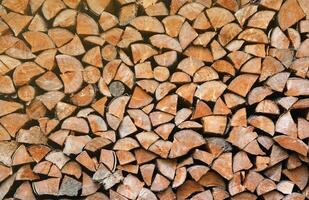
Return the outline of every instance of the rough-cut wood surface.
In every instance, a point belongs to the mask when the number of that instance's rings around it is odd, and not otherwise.
[[[309,200],[309,70],[309,0],[0,0],[0,200],[73,199],[100,200],[221,200],[225,199],[240,200]]]

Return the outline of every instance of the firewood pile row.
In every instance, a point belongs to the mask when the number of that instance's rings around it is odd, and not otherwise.
[[[309,198],[308,169],[309,121],[309,37],[309,0],[68,0],[2,0],[0,6],[0,199],[34,200],[39,199],[136,200],[221,200],[225,199],[240,200],[303,200]]]

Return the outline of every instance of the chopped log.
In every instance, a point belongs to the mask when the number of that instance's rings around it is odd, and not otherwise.
[[[155,129],[155,133],[156,133],[162,138],[165,140],[167,140],[169,136],[173,130],[175,126],[173,123],[165,123],[167,124],[163,124],[159,126]]]
[[[93,193],[97,194],[99,193],[95,193],[98,189],[99,189],[100,185],[92,180],[93,179],[86,174],[88,173],[83,173],[82,191],[82,196],[87,196],[89,195],[90,197],[92,193],[93,195]],[[105,196],[101,197],[104,198],[104,197]]]
[[[62,11],[55,17],[53,24],[54,27],[60,26],[61,27],[66,27],[75,26],[76,22],[77,11],[70,9],[66,9]]]
[[[288,30],[288,34],[289,38],[291,41],[295,49],[298,49],[301,43],[300,38],[300,33],[299,33],[294,29],[290,28],[286,29]]]
[[[35,182],[32,184],[36,193],[39,195],[58,195],[59,188],[60,182],[60,178],[51,178],[41,181]]]
[[[221,98],[218,98],[215,104],[214,108],[214,112],[213,112],[214,114],[223,115],[227,115],[231,113],[231,111],[223,101]]]
[[[183,47],[181,47],[182,41],[181,39],[180,41],[180,45],[179,42],[177,40],[167,35],[161,34],[157,34],[149,38],[152,45],[160,49],[167,49],[174,50],[180,52],[181,52]],[[181,37],[182,31],[181,33],[182,28],[180,31],[180,36],[178,37]]]
[[[3,199],[9,191],[13,184],[16,176],[16,174],[15,174],[11,176],[3,182],[1,183],[0,188],[0,198],[2,198]]]
[[[260,115],[261,116],[251,116],[248,120],[249,124],[266,132],[271,135],[274,135],[275,127],[274,123],[268,118]]]
[[[308,168],[305,166],[303,165],[297,168],[292,170],[288,170],[288,169],[283,170],[283,174],[285,175],[294,183],[301,189],[305,188],[306,185],[308,181],[308,176],[307,178],[308,172]]]
[[[28,116],[25,114],[16,113],[12,113],[10,114],[9,114],[0,118],[0,122],[1,124],[7,131],[11,136],[15,137],[16,133],[30,120]]]
[[[82,184],[73,178],[69,177],[70,176],[65,176],[62,181],[59,191],[59,195],[73,196],[77,196],[79,190],[81,189],[82,185]]]
[[[119,127],[119,134],[121,138],[123,138],[137,131],[137,128],[136,127],[129,116],[125,116],[122,121]]]
[[[174,116],[170,114],[159,111],[155,111],[155,112],[150,113],[150,115],[149,115],[152,125],[155,126],[163,124],[168,122],[172,120]]]
[[[47,27],[45,22],[43,18],[38,14],[36,15],[35,15],[30,24],[28,28],[31,31],[40,31],[45,32],[47,31]]]
[[[71,117],[69,118],[67,118],[63,123],[61,128],[64,129],[76,131],[82,133],[88,133],[89,131],[89,127],[87,123],[83,118]]]
[[[219,187],[223,187],[225,186],[224,179],[217,173],[213,171],[210,171],[205,174],[207,175],[205,175],[200,179],[198,183],[202,185],[207,187],[208,186]]]
[[[275,114],[279,114],[279,108],[277,104],[273,101],[269,100],[264,100],[262,101],[258,104],[256,108],[256,112],[262,113]]]
[[[186,178],[187,174],[186,169],[185,167],[180,167],[182,168],[178,168],[176,171],[176,173],[174,181],[172,185],[173,188],[177,187],[183,184]]]
[[[195,58],[205,62],[211,62],[213,61],[213,57],[209,49],[198,46],[190,46],[185,50],[184,54],[187,56]]]
[[[31,51],[34,52],[35,52],[52,48],[56,47],[48,35],[40,32],[32,32],[30,31],[28,32],[23,33],[23,36],[27,42],[31,45]]]
[[[154,67],[153,74],[154,78],[158,81],[162,82],[167,80],[168,79],[170,74],[169,70],[165,67],[156,67],[155,69]]]
[[[265,180],[261,181],[257,187],[257,194],[260,195],[264,194],[273,190],[276,189],[276,186],[274,182],[269,179],[263,179]]]
[[[176,58],[177,60],[177,55],[176,51],[167,51],[169,52],[165,52],[165,53],[154,56],[154,58],[157,64],[163,66],[171,66],[174,62],[175,64]]]
[[[204,6],[203,5],[198,3],[192,2],[193,3],[188,3],[183,6],[179,9],[178,14],[186,18],[191,21],[195,19],[202,11],[204,8]]]
[[[294,151],[302,155],[306,156],[308,152],[308,147],[305,143],[300,140],[296,138],[294,138],[290,136],[286,136],[280,135],[282,136],[276,136],[274,139],[278,144],[284,148]]]
[[[97,45],[97,47],[95,47],[91,49],[84,55],[82,61],[94,66],[98,67],[102,67],[102,63],[100,49]]]
[[[235,113],[231,119],[231,126],[244,126],[244,128],[247,124],[247,113],[245,108],[242,108],[240,109],[236,112]],[[259,112],[258,110],[257,112]]]
[[[55,49],[49,49],[47,50],[46,50],[41,53],[36,57],[35,62],[44,68],[48,70],[50,70],[54,69],[55,65],[55,57],[57,50]]]
[[[218,187],[216,187],[215,189],[214,187],[213,194],[214,200],[225,199],[229,197],[229,194],[225,191]]]
[[[244,185],[249,191],[254,192],[257,187],[259,184],[264,178],[263,176],[258,173],[253,171],[249,171],[249,172],[245,179],[244,184]]]
[[[133,62],[136,63],[140,61],[141,62],[143,62],[150,57],[156,55],[158,52],[150,46],[145,44],[138,43],[134,43],[136,44],[131,45],[131,48],[133,56]]]
[[[76,161],[80,163],[82,165],[88,169],[93,172],[95,172],[97,167],[95,162],[91,158],[86,151],[83,151],[83,152],[79,154],[76,158]]]
[[[103,12],[108,5],[109,5],[110,1],[110,0],[105,1],[103,0],[96,1],[92,0],[87,0],[87,4],[93,12],[94,12],[98,15]]]
[[[245,48],[245,52],[248,53],[253,54],[255,56],[265,58],[266,54],[265,49],[265,45],[261,44],[256,44],[252,45],[246,45]]]
[[[151,188],[152,191],[161,191],[167,188],[170,183],[170,181],[163,176],[159,174],[156,174],[156,175],[152,183]]]
[[[49,71],[48,71],[41,76],[35,81],[38,86],[43,89],[47,91],[52,91],[61,89],[63,86],[62,82],[59,79],[53,72]]]
[[[0,111],[0,116],[3,116],[14,112],[18,110],[23,108],[23,105],[19,104],[20,103],[12,102],[8,101],[0,100],[0,107],[1,107],[4,109]]]
[[[119,23],[118,18],[112,14],[105,11],[101,12],[101,13],[99,21],[99,24],[104,31],[105,29],[105,31],[109,29],[114,27],[115,25]]]
[[[135,199],[138,195],[142,189],[144,183],[139,180],[139,179],[132,175],[129,175],[125,177],[122,184],[119,187],[118,185],[117,191],[118,193],[130,199]]]
[[[192,76],[193,76],[193,74],[205,64],[203,62],[197,59],[189,57],[184,59],[178,64],[177,68],[183,71]]]
[[[119,14],[119,24],[122,25],[126,25],[131,22],[134,18],[136,18],[137,13],[137,9],[138,9],[136,5],[137,4],[130,4],[122,6]],[[147,13],[147,10],[145,10],[147,14],[147,15],[152,16]]]
[[[15,85],[20,86],[29,83],[33,77],[41,74],[45,71],[44,70],[34,63],[30,62],[26,62],[18,66],[15,70],[13,76],[13,80]]]
[[[150,131],[151,129],[151,125],[149,117],[142,111],[140,110],[128,110],[128,112],[130,116],[133,120],[135,125],[140,128],[145,129],[143,130]]]
[[[287,49],[289,46],[289,42],[290,44],[289,40],[282,31],[279,27],[277,27],[272,31],[271,40],[271,45],[278,49]]]
[[[66,29],[62,28],[53,28],[48,30],[48,34],[53,41],[57,47],[63,46],[63,45],[71,40],[74,36],[71,32]]]
[[[94,90],[93,86],[89,84],[89,85],[84,88],[73,96],[71,98],[72,103],[76,105],[77,106],[85,106],[91,104],[92,100],[93,101],[95,93]]]
[[[280,72],[282,73],[279,73],[271,77],[267,80],[267,85],[271,87],[271,89],[275,90],[276,91],[282,92],[284,89],[287,81],[290,75],[291,74],[284,72]]]
[[[186,181],[177,191],[176,196],[177,194],[177,199],[185,200],[183,199],[185,199],[192,194],[196,192],[201,192],[203,191],[203,187],[201,185],[194,181],[190,180]]]
[[[232,154],[230,153],[225,153],[223,154],[213,162],[212,169],[213,169],[223,176],[225,179],[229,180],[233,177],[232,166]]]
[[[288,112],[279,117],[279,118],[276,123],[276,132],[282,133],[286,135],[288,135],[292,137],[297,137],[297,129],[296,125],[293,120],[291,115],[290,112]]]
[[[170,82],[175,83],[186,83],[191,81],[191,79],[189,75],[183,72],[177,72],[173,73],[170,79]]]
[[[217,7],[213,7],[211,8],[206,10],[206,12],[211,24],[215,29],[220,28],[225,25],[231,22],[235,19],[231,12],[223,8]],[[217,14],[220,13],[220,15]]]
[[[248,101],[249,105],[256,104],[254,103],[260,102],[266,97],[272,94],[273,93],[269,87],[261,86],[262,87],[257,87],[251,90],[248,96]]]
[[[307,120],[306,120],[302,118],[298,118],[298,122],[297,126],[298,130],[298,137],[303,140],[303,139],[308,138],[308,132],[304,131],[307,130],[308,125],[309,125]]]
[[[233,159],[234,159],[233,162],[233,171],[234,173],[239,171],[242,170],[248,170],[253,166],[251,162],[248,157],[247,153],[242,151],[239,152],[235,155]]]
[[[98,33],[98,26],[96,22],[91,17],[86,14],[82,13],[80,13],[77,15],[76,24],[76,30],[77,34],[82,35],[97,35]]]
[[[230,135],[227,140],[233,144],[234,145],[242,149],[251,142],[257,137],[257,134],[254,132],[252,132],[252,127],[250,131],[250,128],[236,127],[234,128],[233,128]]]
[[[34,126],[29,129],[30,130],[20,129],[17,136],[17,141],[21,143],[34,144],[45,144],[47,143],[47,139],[45,135],[42,132],[38,126]]]
[[[27,199],[31,200],[35,200],[35,197],[33,192],[32,191],[31,184],[29,182],[25,182],[21,184],[16,191],[14,195],[14,198]]]
[[[44,16],[47,20],[49,20],[55,17],[59,11],[65,8],[65,4],[61,1],[55,1],[47,0],[49,1],[45,1],[42,6],[42,12]]]
[[[194,45],[202,45],[204,47],[208,45],[209,43],[213,38],[216,34],[215,32],[206,32],[202,34],[199,34],[199,35],[193,42]]]
[[[155,18],[156,17],[144,16],[141,16],[137,17],[132,20],[131,20],[130,24],[136,28],[136,29],[140,31],[144,31],[158,33],[164,33],[164,28],[160,21]]]
[[[134,90],[130,101],[128,106],[131,108],[139,108],[147,105],[151,102],[153,98],[149,95],[143,90],[139,87],[137,85]]]
[[[163,158],[167,158],[172,145],[172,142],[168,141],[160,140],[158,140],[149,147],[149,151],[150,151],[157,154],[158,155],[159,155]]]
[[[26,59],[31,59],[36,57],[31,51],[29,47],[26,44],[26,43],[21,40],[20,40],[13,45],[13,46],[6,50],[6,54],[14,58],[28,60]]]
[[[123,30],[119,28],[113,28],[105,32],[101,35],[102,38],[111,45],[116,46],[120,40],[121,36],[123,32]]]
[[[104,46],[102,50],[102,55],[103,59],[107,61],[111,61],[115,59],[117,55],[117,53],[116,48],[112,45],[108,44]]]
[[[245,97],[254,83],[257,79],[258,78],[256,75],[244,74],[242,75],[236,77],[238,78],[233,79],[233,80],[229,85],[227,89],[228,89],[244,97]]]
[[[75,56],[81,55],[85,53],[85,50],[83,45],[78,35],[75,35],[70,42],[59,48],[59,51],[64,54],[68,55]]]
[[[281,7],[278,14],[278,21],[279,25],[283,31],[290,27],[291,26],[305,16],[305,14],[299,5],[297,1],[293,0],[289,0],[285,2],[284,2]],[[293,17],[286,17],[291,14],[293,15]]]
[[[177,132],[174,136],[174,140],[172,144],[170,154],[169,152],[169,157],[172,158],[178,157],[183,155],[187,153],[190,150],[196,147],[201,146],[205,142],[201,136],[197,132],[186,130],[185,130]],[[193,139],[191,140],[187,140],[186,137],[188,136]]]
[[[129,137],[124,137],[126,138],[122,138],[117,141],[114,146],[113,149],[116,150],[130,151],[131,150],[139,147],[140,146],[138,142],[134,139]]]
[[[262,43],[266,43],[267,44],[269,42],[267,37],[265,33],[262,30],[254,28],[250,28],[245,30],[239,34],[238,39],[242,39],[248,42]]]
[[[168,15],[168,11],[164,3],[162,2],[158,2],[160,3],[157,3],[150,5],[146,7],[145,8],[145,12],[148,14],[146,15],[153,16],[163,16]]]
[[[174,15],[172,16],[168,16],[163,19],[162,22],[165,28],[166,33],[170,36],[173,37],[177,37],[179,33],[183,23],[185,19],[182,17],[178,15]]]
[[[20,33],[31,20],[32,18],[32,16],[30,16],[19,14],[14,12],[10,12],[7,14],[3,15],[3,19],[8,25],[11,28],[15,35],[16,36]]]
[[[240,33],[242,29],[240,28],[238,24],[234,23],[230,23],[226,25],[220,30],[219,37],[219,39],[220,43],[224,46],[228,44],[231,41]]]
[[[134,66],[136,77],[137,78],[141,78],[150,79],[154,77],[153,74],[152,68],[150,62],[143,62],[145,63],[141,63]]]
[[[89,136],[71,136],[71,135],[66,138],[65,146],[63,150],[64,153],[68,155],[73,154],[78,154],[82,152],[82,150],[87,143],[91,140]]]
[[[248,22],[248,26],[257,28],[266,29],[268,26],[270,22],[275,14],[275,12],[274,11],[270,11],[266,10],[267,11],[260,11],[256,13],[252,16]]]
[[[0,93],[6,94],[10,94],[15,92],[15,88],[12,80],[9,76],[0,76]]]
[[[227,118],[224,116],[219,116],[211,115],[213,116],[209,116],[203,117],[203,124],[204,132],[207,133],[213,133],[223,135],[225,131],[227,124]]]
[[[214,60],[217,60],[225,56],[227,53],[221,45],[215,40],[214,39],[210,45],[212,54]]]
[[[238,194],[244,191],[245,191],[245,187],[241,184],[241,175],[240,173],[236,173],[232,179],[230,181],[228,186],[229,190],[229,193],[232,195]]]
[[[199,35],[196,32],[191,26],[188,22],[184,22],[182,26],[179,33],[179,41],[182,49],[184,49]]]
[[[209,81],[204,83],[196,90],[195,95],[195,96],[203,100],[208,101],[216,101],[219,96],[221,96],[221,95],[227,87],[225,84],[219,81]]]
[[[297,78],[289,78],[287,82],[287,88],[286,95],[290,96],[294,96],[307,95],[309,93],[307,85],[309,84],[309,81]]]
[[[289,181],[281,181],[277,186],[277,190],[283,193],[284,194],[291,194],[294,186],[294,183],[293,183]]]

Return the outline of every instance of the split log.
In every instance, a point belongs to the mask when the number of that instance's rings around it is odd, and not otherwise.
[[[130,24],[136,28],[137,30],[141,31],[145,31],[157,33],[164,33],[164,28],[160,21],[155,18],[155,17],[144,16],[141,16],[137,17],[132,20],[131,20]]]
[[[285,30],[291,26],[305,16],[305,14],[302,9],[299,5],[297,1],[291,0],[284,2],[280,9],[278,15],[278,22],[280,26],[283,30]],[[293,13],[293,17],[291,18],[287,18],[287,15],[289,15],[289,13]]]

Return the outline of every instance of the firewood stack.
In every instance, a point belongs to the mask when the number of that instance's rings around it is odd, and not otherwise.
[[[68,0],[2,0],[0,7],[0,199],[33,200],[37,199],[138,200],[221,200],[225,199],[240,200],[303,200],[309,198],[308,170],[309,106],[309,0]]]

